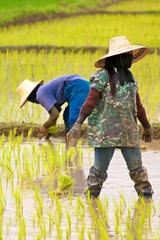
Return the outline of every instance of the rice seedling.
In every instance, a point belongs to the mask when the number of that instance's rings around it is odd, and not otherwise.
[[[66,214],[67,222],[66,237],[67,240],[71,238],[71,216],[69,212],[67,210]]]
[[[1,205],[0,203],[1,209],[0,213],[2,213],[5,208],[6,201],[6,197],[4,192],[3,189],[2,183],[2,179],[0,179],[0,197],[1,195],[0,201]]]
[[[6,202],[6,198],[4,192],[3,191],[2,182],[0,178],[0,197],[1,195],[0,202],[0,239],[3,239],[3,216],[5,209]]]
[[[80,197],[77,197],[76,200],[76,204],[77,202],[75,211],[77,220],[77,226],[79,221],[82,222],[84,221],[85,215],[85,206]]]
[[[16,187],[18,188],[14,190],[13,188],[12,192],[13,190],[13,195],[15,200],[16,210],[16,216],[19,223],[23,217],[23,206],[21,192],[20,188]]]
[[[135,210],[133,215],[131,218],[130,211],[130,210],[128,211],[129,215],[128,214],[127,229],[127,236],[131,237],[128,239],[149,239],[149,235],[152,230],[149,222],[150,222],[151,213],[153,209],[154,209],[153,204],[150,200],[148,201],[147,201],[142,198],[140,198],[138,202],[137,200],[135,203]]]
[[[122,236],[121,221],[122,215],[121,217],[121,212],[120,212],[117,204],[115,201],[115,210],[114,208],[115,214],[115,232],[119,237],[120,235],[120,239]]]
[[[2,149],[1,158],[0,164],[1,170],[1,174],[5,176],[5,184],[7,188],[9,185],[13,186],[14,184],[14,173],[11,163],[12,155],[11,150],[6,147]]]
[[[69,191],[74,184],[74,179],[70,176],[68,176],[64,174],[62,176],[61,174],[58,178],[58,187],[55,191],[56,194],[60,194],[69,193]]]
[[[93,54],[89,53],[83,53],[79,52],[76,54],[70,53],[64,56],[61,52],[57,53],[52,52],[48,54],[42,52],[38,54],[33,52],[27,53],[13,53],[9,53],[6,55],[0,53],[0,58],[3,62],[4,69],[0,67],[0,72],[2,76],[5,71],[5,67],[9,61],[10,65],[11,71],[6,75],[7,79],[2,77],[0,81],[3,87],[7,81],[9,85],[12,85],[12,89],[2,87],[2,92],[3,106],[0,102],[1,117],[1,121],[11,122],[11,115],[13,122],[20,122],[24,121],[26,123],[35,122],[40,124],[47,119],[46,113],[40,106],[29,103],[23,108],[20,111],[19,106],[19,99],[16,93],[16,89],[18,85],[22,80],[26,78],[37,81],[39,79],[44,79],[47,81],[58,75],[65,74],[71,72],[75,72],[80,74],[87,79],[89,79],[92,73],[95,72],[94,66],[94,62],[97,58],[103,54],[103,52],[97,52]],[[157,122],[158,118],[159,110],[159,99],[158,95],[160,86],[159,85],[159,70],[157,67],[160,60],[156,54],[152,54],[147,57],[142,61],[132,66],[135,77],[137,79],[142,102],[144,105],[151,121]],[[69,63],[71,62],[73,58],[76,58],[76,65],[74,62],[72,65],[72,69]],[[10,99],[10,103],[14,104],[14,110],[13,112],[12,104],[8,104],[8,98]],[[152,96],[149,98],[146,97],[146,92]],[[58,123],[58,124],[62,122],[62,117],[60,117]],[[44,66],[46,70],[46,73],[43,72]],[[32,65],[33,70],[29,71]],[[64,62],[64,60],[66,64],[59,64]],[[25,70],[21,73],[21,69]],[[17,61],[17,58],[22,59]],[[48,64],[43,63],[45,58],[45,62]],[[6,116],[6,111],[9,113]],[[83,58],[83,64],[81,59]],[[16,68],[14,63],[14,62],[16,63]],[[56,65],[58,61],[59,65]],[[152,108],[148,107],[152,105]],[[33,76],[33,71],[34,73],[34,79]]]
[[[78,73],[84,77],[89,80],[90,76],[97,70],[94,67],[94,62],[97,58],[103,54],[103,51],[92,54],[90,53],[83,53],[79,52],[75,54],[71,53],[65,55],[59,52],[57,53],[52,52],[48,54],[41,52],[37,54],[33,52],[27,53],[9,53],[6,55],[0,53],[0,58],[3,63],[4,68],[0,68],[0,73],[2,74],[2,78],[0,80],[2,87],[1,92],[2,101],[0,104],[1,115],[0,118],[1,121],[10,122],[21,122],[28,123],[33,122],[40,124],[44,121],[46,121],[47,117],[45,110],[40,106],[29,103],[27,103],[25,107],[20,110],[19,107],[20,102],[18,97],[16,93],[16,89],[22,80],[26,78],[36,81],[43,78],[47,81],[59,75],[60,75],[72,72]],[[160,61],[160,59],[157,54],[153,54],[148,56],[143,60],[137,63],[132,66],[132,70],[137,81],[139,86],[139,91],[143,105],[145,106],[147,114],[151,122],[158,122],[159,116],[159,92],[160,86],[159,79],[160,71],[157,67]],[[9,61],[11,70],[8,74],[7,72],[5,78],[3,78],[3,75],[6,70],[5,67]],[[69,63],[72,62],[72,58],[76,58],[76,65],[74,62],[72,65],[72,69]],[[7,81],[9,85],[12,85],[12,89],[4,87]],[[62,116],[61,114],[57,124],[63,123]],[[43,70],[45,66],[46,72],[45,74]],[[30,71],[31,65],[34,70]],[[11,107],[14,103],[14,112],[12,107]],[[21,69],[24,69],[23,73],[21,73]],[[146,93],[148,93],[150,97],[148,98]],[[10,99],[10,104],[8,104],[8,99]],[[22,60],[17,60],[18,57]],[[61,64],[65,61],[66,64]],[[9,114],[5,115],[7,111]],[[83,58],[83,64],[81,59]],[[59,65],[56,65],[58,61]],[[13,138],[10,135],[9,138]],[[34,73],[34,79],[33,76],[33,71]],[[46,63],[44,63],[44,58]],[[16,63],[16,68],[15,65],[15,61]],[[11,133],[15,136],[15,134]]]
[[[108,223],[108,216],[109,212],[108,203],[108,199],[104,199],[104,201],[102,201],[99,199],[95,199],[91,200],[89,197],[88,200],[89,211],[91,215],[92,227],[92,234],[94,235],[95,239],[105,239],[109,240],[110,239],[108,229],[109,228]]]
[[[56,208],[56,218],[57,216],[55,224],[56,228],[56,232],[58,240],[59,239],[63,239],[63,236],[61,223],[63,214],[62,207],[62,203],[56,195],[54,199],[55,200]]]
[[[59,199],[58,196],[55,195],[54,202],[55,200],[56,208],[57,215],[58,219],[57,217],[58,221],[61,221],[62,217],[62,203]]]
[[[110,240],[110,236],[109,235],[106,227],[103,222],[104,221],[98,220],[98,225],[97,223],[99,230],[99,235],[100,239],[104,240],[107,239],[105,240]]]
[[[1,149],[6,141],[5,135],[3,133],[0,137],[0,145]]]
[[[140,203],[136,202],[129,208],[124,194],[120,192],[118,200],[115,200],[112,207],[108,198],[102,199],[84,199],[80,194],[77,198],[72,192],[62,197],[54,193],[54,188],[50,180],[54,174],[53,181],[58,181],[62,176],[61,188],[64,189],[69,186],[73,179],[66,173],[66,161],[64,145],[56,144],[51,151],[51,145],[47,143],[40,145],[35,143],[23,144],[19,138],[14,139],[10,138],[15,143],[8,144],[0,150],[1,161],[8,158],[8,164],[14,173],[12,181],[8,180],[8,185],[5,184],[8,177],[8,169],[5,164],[1,164],[1,169],[4,178],[1,179],[1,196],[4,196],[3,201],[1,197],[2,204],[0,219],[3,220],[1,232],[4,236],[4,225],[6,237],[14,226],[14,217],[17,223],[17,237],[26,239],[29,234],[29,230],[28,221],[25,215],[24,198],[23,192],[28,191],[32,192],[33,196],[33,210],[30,217],[34,226],[34,235],[36,239],[44,239],[48,237],[52,238],[53,236],[58,239],[72,239],[75,237],[79,239],[110,239],[110,235],[114,235],[118,239],[124,239],[126,235],[130,240],[135,239],[135,235],[139,239],[146,239],[152,236],[158,239],[158,234],[152,225],[152,219],[155,219],[155,213],[157,216],[157,206],[151,203],[147,206],[143,199]],[[15,204],[16,210],[13,217],[6,218],[5,213],[6,201],[9,201],[6,193],[6,189],[12,189],[11,194],[11,198]],[[54,168],[46,167],[49,155],[55,163]],[[28,179],[28,185],[22,184],[23,179]],[[11,155],[13,146],[15,149]],[[64,184],[67,177],[67,184]],[[56,163],[61,158],[60,163]],[[55,172],[56,167],[58,171]]]
[[[49,230],[49,235],[51,235],[53,228],[53,227],[55,223],[55,217],[54,217],[52,212],[48,212],[47,214],[49,223],[49,227],[47,228],[49,228],[48,232]]]
[[[79,240],[84,240],[85,238],[85,227],[86,229],[85,224],[86,223],[82,222],[81,227],[77,228],[77,231]]]
[[[65,154],[66,171],[70,172],[72,170],[79,168],[79,169],[82,168],[83,164],[83,150],[81,144],[81,143],[79,140],[75,149],[75,147],[69,147],[67,146]]]
[[[44,216],[44,200],[42,196],[41,195],[40,190],[38,186],[36,186],[35,189],[34,194],[35,192],[35,201],[36,207],[35,218],[34,220],[37,228],[38,226],[39,230],[39,234],[37,238],[40,239],[45,239],[46,237],[46,220]]]
[[[132,43],[146,45],[156,48],[159,46],[160,38],[158,32],[159,28],[160,18],[159,14],[153,14],[147,15],[137,15],[136,18],[133,14],[127,15],[117,14],[117,15],[101,14],[94,15],[78,16],[74,18],[58,19],[52,22],[50,21],[42,22],[30,25],[20,26],[14,26],[7,29],[0,29],[1,38],[0,41],[0,46],[43,46],[47,46],[72,47],[77,48],[86,46],[91,47],[99,47],[108,48],[108,39],[114,36],[125,35],[129,38]],[[11,70],[9,62],[6,69],[9,74]],[[101,22],[109,22],[109,24],[98,24]],[[34,72],[33,66],[31,66],[29,70]],[[72,34],[74,31],[76,25],[76,35]],[[130,24],[123,24],[127,21]],[[46,71],[46,68],[43,68],[43,71]],[[21,61],[20,58],[16,60]],[[63,28],[63,34],[61,33]],[[77,33],[79,37],[77,39]],[[9,37],[12,35],[12,38]],[[74,64],[78,64],[78,62]]]
[[[48,133],[55,134],[53,133],[58,133],[58,126],[53,126],[48,129]]]
[[[56,230],[57,236],[56,234],[57,239],[62,240],[63,240],[63,235],[61,226],[59,222],[57,222],[56,225]]]
[[[45,239],[46,237],[46,224],[44,219],[42,217],[42,219],[39,225],[40,229],[40,232],[38,238],[41,239]]]
[[[88,230],[87,235],[88,239],[91,240],[92,239],[92,235],[90,231],[91,230]]]
[[[108,200],[107,198],[103,204],[102,201],[98,200],[97,202],[97,206],[99,213],[99,217],[103,222],[103,224],[107,229],[108,225],[108,210],[109,212],[108,205]]]
[[[131,216],[131,210],[129,207],[127,210],[126,223],[126,238],[130,239],[129,238],[129,236],[131,240],[132,239],[131,234],[131,230],[130,232],[131,228],[131,220],[130,222]]]
[[[127,205],[126,202],[124,195],[124,193],[120,192],[120,205],[122,208],[126,206]]]
[[[18,239],[26,239],[26,223],[24,218],[23,217],[20,219],[19,226]]]
[[[30,140],[31,135],[32,136],[33,131],[32,127],[28,132],[27,136],[27,140]]]
[[[35,195],[35,202],[37,205],[37,216],[39,220],[43,215],[43,207],[44,203],[43,199],[40,194],[40,190],[38,186],[35,187],[35,193],[34,191]]]

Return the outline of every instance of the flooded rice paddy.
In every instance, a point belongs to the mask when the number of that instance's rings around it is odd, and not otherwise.
[[[32,240],[32,239],[81,240],[119,239],[144,240],[152,239],[156,240],[160,239],[160,154],[160,150],[147,150],[142,152],[143,162],[148,171],[150,181],[154,190],[153,200],[149,200],[139,199],[134,189],[133,183],[130,179],[127,168],[120,151],[117,149],[111,162],[108,173],[108,179],[104,184],[99,199],[87,199],[84,195],[84,191],[86,187],[86,180],[89,169],[92,165],[93,161],[93,150],[88,148],[86,145],[82,145],[77,149],[78,153],[68,155],[68,160],[58,167],[64,172],[66,171],[75,181],[74,186],[69,191],[65,191],[60,195],[54,194],[54,190],[57,186],[56,167],[52,165],[54,158],[61,163],[67,154],[64,141],[58,142],[54,139],[49,143],[44,140],[38,141],[15,143],[11,142],[3,145],[0,152],[1,162],[0,168],[1,174],[0,190],[1,192],[0,217],[0,239],[11,240],[21,239]],[[52,153],[53,148],[55,149]]]

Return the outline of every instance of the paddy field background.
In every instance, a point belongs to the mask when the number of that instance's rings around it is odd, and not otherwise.
[[[102,239],[156,240],[160,239],[160,194],[159,189],[160,171],[160,99],[159,95],[160,89],[160,37],[159,33],[160,17],[160,1],[142,0],[122,1],[100,0],[76,1],[70,0],[62,1],[54,0],[39,1],[21,0],[9,1],[1,0],[0,16],[0,81],[1,85],[0,118],[0,190],[1,194],[0,203],[0,239],[25,239],[29,240],[36,239],[93,239],[97,240]],[[25,78],[35,81],[42,79],[46,82],[57,76],[70,73],[78,73],[88,80],[95,71],[94,62],[108,51],[108,38],[125,34],[132,44],[146,45],[151,47],[151,53],[141,61],[133,65],[131,69],[138,81],[141,98],[154,131],[154,143],[149,144],[141,143],[143,161],[148,170],[150,179],[155,193],[152,201],[145,201],[137,196],[120,152],[117,150],[110,166],[109,177],[105,183],[100,198],[92,200],[85,198],[83,193],[86,186],[86,180],[89,168],[93,162],[93,149],[88,148],[86,141],[86,128],[84,128],[84,137],[80,139],[77,149],[66,149],[61,116],[58,121],[59,132],[52,135],[49,141],[44,140],[39,141],[36,136],[38,127],[48,118],[48,114],[39,106],[28,103],[20,110],[20,100],[16,92],[17,87]]]

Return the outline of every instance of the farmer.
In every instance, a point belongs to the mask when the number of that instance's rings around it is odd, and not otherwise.
[[[152,187],[148,179],[147,169],[142,164],[142,160],[140,147],[139,130],[137,124],[137,117],[143,127],[143,135],[142,139],[147,142],[151,142],[151,126],[146,116],[146,113],[139,96],[137,83],[131,72],[127,69],[134,63],[142,59],[148,54],[150,50],[148,47],[136,45],[131,45],[125,36],[119,36],[110,39],[109,48],[109,52],[95,62],[95,67],[100,68],[90,79],[91,85],[91,89],[88,97],[82,107],[79,116],[71,130],[70,130],[66,136],[68,143],[73,136],[79,136],[81,125],[88,116],[88,141],[89,145],[94,147],[94,164],[91,168],[87,179],[88,187],[86,193],[93,197],[98,197],[100,193],[103,183],[107,178],[107,171],[115,150],[117,148],[119,148],[125,160],[129,173],[130,177],[134,182],[134,186],[136,191],[139,196],[147,197],[151,197],[153,193]]]
[[[62,105],[67,102],[68,104],[65,109],[63,114],[63,118],[65,126],[66,134],[75,122],[78,116],[80,108],[85,101],[89,93],[90,87],[90,83],[82,77],[76,74],[67,74],[69,75],[60,76],[44,84],[42,80],[35,82],[26,79],[21,83],[17,89],[17,93],[19,94],[21,99],[21,103],[20,108],[24,106],[27,101],[34,103],[39,104],[46,109],[49,114],[48,120],[44,123],[42,127],[39,128],[39,138],[43,138],[48,134],[48,130],[51,126],[55,126],[61,110]]]

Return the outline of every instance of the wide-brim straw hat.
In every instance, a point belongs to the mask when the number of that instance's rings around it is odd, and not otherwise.
[[[26,79],[18,86],[17,91],[18,95],[19,94],[21,99],[21,103],[20,108],[21,108],[26,104],[27,100],[28,97],[31,93],[36,87],[39,84],[43,83],[43,80],[40,80],[36,82],[31,81],[27,79]]]
[[[137,45],[131,45],[131,44],[126,37],[127,36],[117,36],[119,37],[114,37],[110,39],[109,46],[109,50],[107,54],[100,58],[95,62],[95,67],[99,68],[103,68],[105,66],[105,62],[106,58],[108,58],[112,56],[117,55],[124,53],[131,52],[133,56],[132,64],[140,60],[146,56],[150,51],[151,50],[149,47]]]

